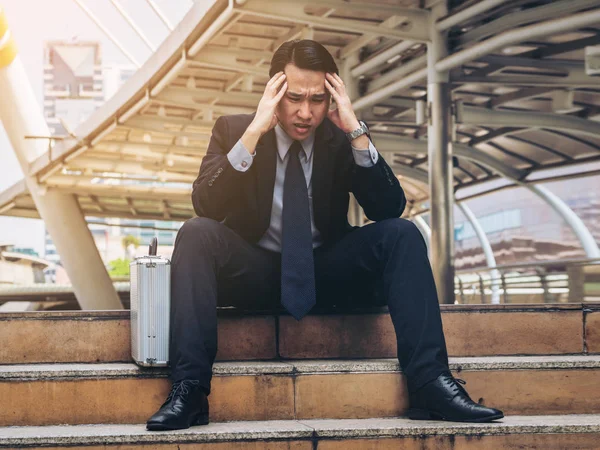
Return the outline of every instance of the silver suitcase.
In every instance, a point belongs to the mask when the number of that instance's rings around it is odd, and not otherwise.
[[[130,303],[131,325],[131,345],[132,357],[136,364],[146,367],[156,367],[167,366],[169,362],[170,304],[170,273],[171,265],[169,259],[156,255],[157,245],[157,237],[152,240],[148,256],[139,257],[130,263]]]

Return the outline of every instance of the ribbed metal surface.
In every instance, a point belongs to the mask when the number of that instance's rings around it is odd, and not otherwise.
[[[131,339],[132,357],[137,364],[144,366],[164,366],[168,364],[169,358],[169,329],[170,307],[170,261],[162,257],[145,257],[137,259],[130,264],[131,290]]]

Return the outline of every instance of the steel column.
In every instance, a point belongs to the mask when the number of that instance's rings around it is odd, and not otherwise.
[[[432,238],[431,243],[431,261],[440,303],[450,304],[454,303],[454,240],[453,217],[452,153],[450,132],[451,114],[451,93],[449,81],[449,73],[435,70],[435,64],[447,55],[446,34],[437,30],[435,26],[436,18],[442,17],[447,13],[445,2],[435,6],[432,10],[432,18],[430,26],[431,41],[428,45],[428,66],[427,70],[429,115],[428,130],[428,158],[430,178],[429,183],[430,189]]]

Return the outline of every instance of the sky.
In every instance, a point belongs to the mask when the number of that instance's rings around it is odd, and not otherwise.
[[[74,0],[0,0],[0,6],[5,12],[9,26],[18,48],[20,57],[40,106],[40,112],[43,99],[43,42],[51,40],[68,40],[74,38],[84,41],[89,40],[100,42],[103,64],[130,64],[130,62],[111,41],[80,8]],[[80,0],[89,8],[136,59],[143,62],[150,56],[151,52],[113,6],[110,0]],[[9,243],[21,247],[30,247],[43,256],[44,236],[43,222],[39,220],[0,216],[0,243]],[[168,30],[152,10],[145,0],[117,0],[133,19],[152,43],[157,47],[168,34]],[[0,193],[23,178],[23,173],[0,121]],[[153,0],[173,25],[178,23],[193,4],[193,0]],[[202,0],[211,4],[212,0]]]

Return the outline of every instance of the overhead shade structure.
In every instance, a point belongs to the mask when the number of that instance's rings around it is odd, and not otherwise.
[[[193,216],[189,195],[207,146],[213,123],[220,115],[253,112],[268,80],[268,66],[273,51],[286,40],[311,36],[326,46],[359,89],[353,105],[370,126],[377,147],[394,167],[411,170],[396,170],[408,192],[411,207],[406,214],[417,214],[431,203],[429,189],[409,175],[429,176],[432,160],[426,142],[428,121],[417,120],[417,101],[425,102],[427,112],[433,97],[427,97],[429,50],[440,32],[453,36],[445,54],[440,53],[432,67],[438,72],[447,72],[448,106],[457,114],[449,130],[454,141],[447,182],[434,177],[431,188],[446,183],[439,192],[452,188],[456,193],[507,176],[521,184],[541,183],[546,179],[557,179],[550,169],[579,167],[579,175],[595,173],[594,164],[600,160],[600,137],[596,118],[600,113],[600,78],[585,73],[585,47],[600,44],[599,5],[591,0],[454,2],[454,8],[434,15],[417,0],[356,2],[337,0],[217,0],[207,13],[204,6],[196,3],[160,47],[118,93],[76,130],[77,139],[62,142],[30,163],[29,172],[46,189],[74,193],[86,215],[183,220]],[[15,188],[0,195],[0,211],[6,215],[35,216],[28,192]],[[451,245],[442,259],[447,262],[451,257]],[[448,232],[450,217],[445,218],[443,228]]]

